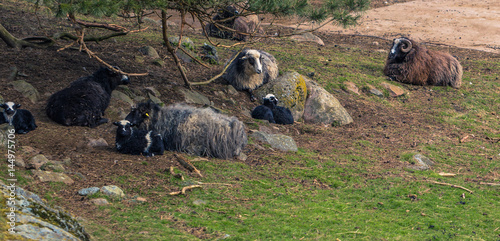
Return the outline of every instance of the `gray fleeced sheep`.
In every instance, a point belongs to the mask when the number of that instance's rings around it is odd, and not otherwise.
[[[226,80],[238,90],[244,90],[248,92],[252,101],[256,101],[252,91],[274,79],[278,76],[278,68],[276,60],[271,54],[261,50],[250,49],[246,49],[241,52],[238,55],[230,64],[222,78]],[[225,65],[229,64],[229,60]]]
[[[244,124],[235,117],[231,117],[217,113],[210,108],[198,108],[182,104],[176,104],[161,108],[158,105],[151,102],[139,103],[126,117],[127,120],[143,129],[148,129],[161,134],[164,142],[165,150],[184,152],[194,155],[205,156],[227,159],[239,155],[244,147],[247,143],[247,136],[245,130]]]
[[[417,42],[404,37],[394,39],[392,47],[387,59],[384,69],[384,74],[392,80],[407,84],[422,85],[451,86],[458,89],[462,83],[462,76],[463,72],[462,67],[457,59],[447,53],[428,49],[418,44]]]

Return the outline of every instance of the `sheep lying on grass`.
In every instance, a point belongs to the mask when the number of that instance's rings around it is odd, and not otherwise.
[[[252,91],[274,79],[278,76],[278,67],[275,58],[270,54],[261,50],[245,49],[232,61],[222,77],[238,90],[246,90],[250,95],[251,101],[256,101]],[[226,63],[226,65],[230,63]]]
[[[416,42],[407,38],[402,37],[394,39],[391,51],[388,56],[384,70],[384,74],[392,80],[408,84],[421,85],[451,86],[458,89],[462,83],[462,67],[457,59],[447,53],[427,49]]]
[[[164,147],[163,142],[161,135],[151,132],[153,131],[141,130],[133,127],[133,124],[126,120],[121,121],[112,123],[117,126],[118,126],[116,134],[116,140],[115,142],[117,150],[121,153],[126,154],[150,156],[158,155],[162,155],[164,151]]]
[[[293,124],[294,122],[293,116],[291,112],[288,108],[277,106],[279,100],[272,94],[267,94],[263,99],[263,105],[257,106],[252,112],[252,118],[268,120],[269,122],[279,124]]]
[[[35,130],[37,126],[34,118],[30,111],[23,109],[18,108],[22,105],[12,102],[7,102],[0,105],[0,108],[3,108],[4,110],[0,115],[0,124],[8,123],[14,127],[16,133],[23,134],[27,133],[30,131]]]
[[[158,105],[151,102],[147,102],[138,104],[127,116],[127,120],[143,129],[151,130],[162,135],[164,144],[166,150],[185,152],[193,155],[206,156],[226,159],[239,155],[247,142],[247,136],[245,130],[244,124],[235,117],[229,117],[225,115],[217,113],[210,108],[198,108],[182,104],[176,104],[161,108]]]
[[[107,68],[101,68],[90,76],[82,77],[75,81],[68,87],[52,95],[49,99],[46,108],[46,112],[49,118],[60,124],[68,126],[85,126],[94,127],[107,122],[108,120],[102,117],[109,104],[111,96],[111,92],[119,85],[127,84],[130,82],[128,76],[119,74]]]

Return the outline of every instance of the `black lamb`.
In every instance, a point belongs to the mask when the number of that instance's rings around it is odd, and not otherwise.
[[[34,118],[31,112],[27,110],[18,108],[22,105],[12,102],[7,102],[0,105],[4,110],[0,116],[0,124],[8,123],[14,127],[16,133],[23,134],[27,133],[30,131],[35,130],[37,126]]]
[[[133,124],[126,120],[120,120],[122,121],[112,123],[117,126],[118,126],[116,134],[116,142],[115,140],[116,147],[119,152],[124,154],[141,155],[147,156],[162,155],[164,151],[164,146],[162,137],[158,134],[153,133],[152,131],[142,130],[135,128]]]
[[[288,108],[284,107],[278,106],[278,99],[272,94],[267,94],[263,99],[263,105],[259,106],[254,109],[252,113],[252,117],[258,119],[264,119],[268,120],[272,123],[281,124],[293,124],[294,122],[293,116],[291,112]],[[272,117],[272,122],[269,118],[270,114]],[[268,112],[271,111],[271,114]]]
[[[102,117],[109,104],[111,96],[111,92],[119,85],[128,84],[130,81],[128,76],[117,73],[107,68],[101,68],[89,76],[82,77],[75,81],[68,87],[52,95],[49,99],[46,108],[46,112],[49,118],[58,123],[67,126],[84,126],[95,127],[108,121],[108,120]]]
[[[263,100],[263,105],[258,106],[255,108],[254,109],[251,114],[252,118],[257,119],[267,120],[271,123],[276,123],[274,119],[274,116],[271,107],[272,106],[276,105],[270,101],[267,97],[264,97]]]

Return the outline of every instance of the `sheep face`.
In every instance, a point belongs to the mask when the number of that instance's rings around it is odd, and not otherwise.
[[[405,57],[409,53],[413,46],[412,42],[408,39],[403,37],[399,38],[397,38],[393,40],[393,44],[389,54],[388,59],[390,59],[394,61],[395,62],[402,62]]]
[[[0,105],[0,107],[4,109],[6,114],[10,116],[12,116],[21,105],[20,104],[16,104],[13,102],[7,102],[5,103]]]
[[[262,58],[260,53],[256,50],[249,50],[241,59],[248,62],[248,65],[245,64],[246,68],[245,69],[245,74],[250,75],[257,74],[261,74],[262,72]]]
[[[108,68],[105,69],[108,71],[108,76],[111,77],[120,77],[120,85],[126,85],[130,83],[130,78],[126,75],[118,73]],[[114,69],[120,70],[120,68],[116,66],[113,66]]]
[[[278,104],[278,100],[273,94],[269,94],[264,97],[263,98],[264,105],[268,106],[272,104],[272,105],[276,105]]]
[[[150,118],[150,114],[153,109],[155,106],[154,102],[149,101],[148,102],[139,104],[139,105],[133,108],[132,109],[130,113],[126,116],[125,120],[128,121],[134,125],[139,126],[147,119]]]
[[[122,120],[120,121],[112,123],[117,126],[118,126],[117,133],[117,135],[124,136],[131,136],[133,131],[132,128],[133,124],[126,120]]]

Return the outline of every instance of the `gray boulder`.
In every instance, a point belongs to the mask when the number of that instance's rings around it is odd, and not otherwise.
[[[19,80],[17,81],[13,81],[8,84],[11,84],[14,88],[14,89],[21,93],[25,98],[29,99],[32,103],[36,103],[40,97],[39,92],[30,84],[23,80]]]
[[[311,80],[307,80],[306,83],[308,91],[308,96],[305,105],[304,111],[303,118],[306,123],[333,125],[345,125],[351,123],[353,120],[349,113],[345,109],[335,97],[330,93],[320,86],[315,82]]]
[[[251,136],[260,141],[266,142],[266,143],[270,144],[272,148],[278,149],[282,151],[288,151],[295,152],[298,150],[295,142],[292,137],[287,136],[280,134],[270,134],[265,132],[257,131],[253,133],[252,132]]]
[[[0,181],[0,194],[3,200],[9,200],[9,202],[3,202],[2,210],[10,210],[5,213],[7,219],[5,224],[10,228],[10,222],[15,222],[14,232],[9,232],[8,228],[0,231],[0,236],[7,240],[72,240],[76,241],[81,240],[90,240],[90,236],[85,231],[83,226],[77,222],[75,217],[61,209],[48,206],[39,196],[31,192],[25,190],[17,186],[12,187]],[[14,196],[14,200],[8,199]],[[11,209],[16,211],[10,211]]]

